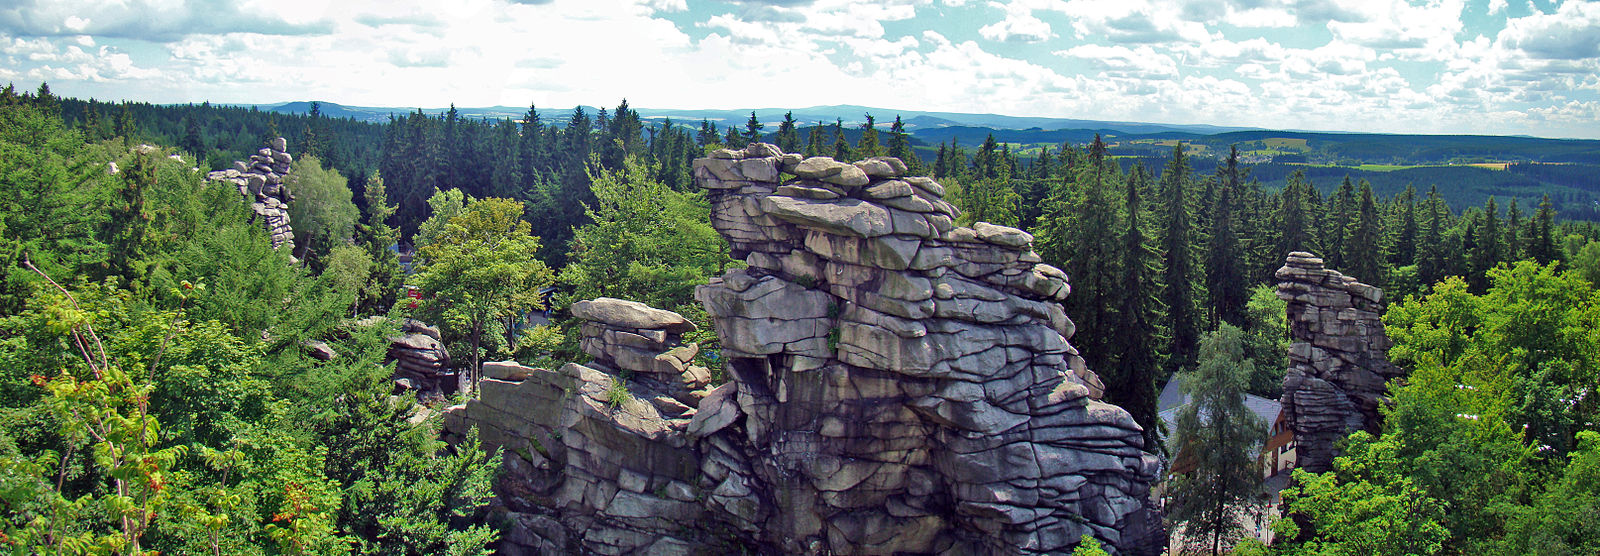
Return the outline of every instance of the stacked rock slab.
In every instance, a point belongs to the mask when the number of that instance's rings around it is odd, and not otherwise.
[[[1322,260],[1307,252],[1290,252],[1285,265],[1276,272],[1278,297],[1287,301],[1287,316],[1292,340],[1281,400],[1289,427],[1295,434],[1299,466],[1313,473],[1330,471],[1337,441],[1357,430],[1380,433],[1379,406],[1384,395],[1386,381],[1403,375],[1403,370],[1389,362],[1386,355],[1391,345],[1381,321],[1383,291],[1325,267]]]
[[[251,208],[255,215],[261,218],[275,248],[287,245],[291,253],[294,248],[293,236],[287,203],[294,199],[285,181],[291,170],[292,156],[286,150],[286,139],[279,137],[269,141],[268,145],[250,156],[248,161],[236,161],[233,168],[207,173],[208,180],[226,182],[235,185],[241,194],[251,201]]]
[[[457,378],[450,368],[450,356],[442,341],[439,329],[413,319],[408,319],[401,325],[401,335],[389,339],[391,343],[387,357],[396,363],[395,374],[396,384],[403,389],[416,390],[421,396],[443,395],[455,392]]]
[[[958,211],[943,199],[943,188],[932,179],[902,176],[907,167],[895,158],[875,158],[852,164],[783,153],[770,144],[754,144],[742,150],[722,150],[693,163],[697,184],[708,191],[714,226],[749,267],[728,272],[695,292],[715,323],[733,390],[702,401],[690,434],[701,438],[703,484],[714,483],[711,507],[760,545],[786,553],[882,554],[899,553],[1055,553],[1069,550],[1087,533],[1123,553],[1156,553],[1165,545],[1165,535],[1147,492],[1159,469],[1129,412],[1099,400],[1104,386],[1068,341],[1075,328],[1058,304],[1070,290],[1063,272],[1040,262],[1025,231],[979,223],[971,228],[954,226]],[[753,513],[742,504],[752,495],[764,510]]]
[[[729,538],[706,510],[716,485],[702,475],[702,454],[690,431],[696,407],[709,392],[731,392],[731,386],[708,392],[709,371],[686,364],[697,352],[696,344],[683,345],[680,336],[696,327],[678,314],[627,301],[602,298],[573,304],[572,314],[583,321],[581,345],[595,360],[587,364],[567,364],[557,371],[524,367],[513,362],[485,363],[479,398],[446,410],[446,433],[458,439],[474,426],[486,445],[504,448],[503,474],[496,487],[501,506],[499,521],[510,525],[498,551],[502,554],[685,554],[723,547],[711,553],[730,552]]]

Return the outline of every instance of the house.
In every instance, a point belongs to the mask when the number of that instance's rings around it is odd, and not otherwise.
[[[1244,405],[1268,426],[1266,434],[1262,441],[1262,449],[1258,462],[1265,480],[1263,489],[1267,502],[1263,515],[1253,520],[1249,528],[1257,538],[1270,543],[1271,535],[1268,525],[1277,514],[1281,499],[1278,493],[1287,486],[1292,470],[1296,465],[1295,442],[1293,432],[1287,425],[1286,416],[1279,401],[1246,393]],[[1189,403],[1189,397],[1183,393],[1181,376],[1174,376],[1164,387],[1158,399],[1158,415],[1164,427],[1161,435],[1164,443],[1171,447],[1179,410]],[[1193,469],[1193,460],[1180,453],[1171,453],[1169,475],[1181,474]],[[1158,486],[1156,490],[1164,493],[1165,489]],[[1174,543],[1179,542],[1174,534]]]

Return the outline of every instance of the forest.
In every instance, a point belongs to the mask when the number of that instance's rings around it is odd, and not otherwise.
[[[16,554],[488,554],[500,533],[487,501],[498,454],[439,440],[438,402],[396,393],[384,350],[406,317],[439,325],[451,352],[471,363],[512,358],[532,366],[583,360],[568,304],[600,296],[637,300],[697,321],[698,361],[718,374],[715,333],[692,289],[740,264],[709,223],[710,204],[693,185],[691,161],[717,149],[768,140],[786,151],[850,161],[890,155],[943,184],[966,225],[981,221],[1028,230],[1040,258],[1071,276],[1065,308],[1078,328],[1072,342],[1106,382],[1106,400],[1128,409],[1158,451],[1157,388],[1182,372],[1225,390],[1219,399],[1280,394],[1287,347],[1283,303],[1273,294],[1274,274],[1290,251],[1314,252],[1339,271],[1386,290],[1390,358],[1411,374],[1393,384],[1382,435],[1353,434],[1329,474],[1297,473],[1272,547],[1248,540],[1229,514],[1170,514],[1248,554],[1568,554],[1600,552],[1600,402],[1600,227],[1558,209],[1558,199],[1530,186],[1527,196],[1497,197],[1465,174],[1423,187],[1356,172],[1344,174],[1243,163],[1238,150],[1201,165],[1180,141],[1157,157],[1120,157],[1098,136],[1021,155],[999,140],[917,148],[901,119],[853,125],[750,118],[743,127],[645,120],[626,102],[590,114],[581,107],[553,122],[532,105],[518,121],[413,113],[382,123],[207,105],[114,104],[57,97],[44,86],[33,92],[0,91],[0,519],[0,543]],[[281,135],[293,152],[295,254],[275,251],[236,190],[205,184],[204,171],[225,167]],[[1210,488],[1212,499],[1243,512],[1261,505],[1252,492]],[[1548,182],[1575,179],[1556,166],[1531,165],[1506,172]],[[548,311],[555,317],[549,326],[522,327],[525,314]],[[421,291],[419,304],[401,299],[406,286]]]

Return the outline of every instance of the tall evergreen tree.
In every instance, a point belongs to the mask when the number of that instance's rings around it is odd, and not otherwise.
[[[1395,267],[1407,266],[1416,264],[1419,228],[1417,212],[1416,191],[1413,186],[1408,185],[1406,190],[1398,198],[1399,224],[1390,253],[1390,264]]]
[[[804,153],[806,157],[810,157],[825,156],[824,137],[823,129],[824,125],[820,120],[816,125],[811,128],[808,134],[807,143]]]
[[[1356,217],[1349,225],[1346,231],[1344,260],[1345,264],[1345,274],[1352,276],[1366,283],[1383,286],[1385,277],[1382,268],[1383,257],[1380,243],[1382,232],[1375,202],[1370,184],[1362,179]]]
[[[842,123],[842,118],[837,118],[833,128],[833,136],[834,140],[832,157],[836,160],[842,162],[850,162],[854,160],[851,149],[846,137]]]
[[[875,118],[870,114],[865,115],[866,121],[862,126],[863,132],[857,143],[856,156],[863,159],[878,156],[883,156],[885,151],[880,141],[878,132],[875,127]]]
[[[1521,260],[1524,256],[1525,249],[1522,234],[1523,228],[1522,215],[1517,198],[1513,197],[1508,208],[1505,226],[1505,247],[1504,260],[1509,261]]]
[[[1289,252],[1314,250],[1310,218],[1307,207],[1312,186],[1306,179],[1302,170],[1296,170],[1290,177],[1280,194],[1281,200],[1278,213],[1275,219],[1278,225],[1278,242],[1274,250],[1274,258],[1279,261],[1283,260]]]
[[[1213,326],[1225,322],[1245,327],[1248,287],[1237,221],[1239,211],[1238,201],[1240,185],[1237,181],[1237,173],[1224,166],[1219,167],[1216,183],[1217,195],[1212,205],[1205,261],[1205,288],[1209,296],[1209,321]]]
[[[1425,202],[1426,220],[1422,222],[1417,259],[1419,281],[1426,286],[1432,286],[1449,273],[1447,260],[1449,247],[1446,241],[1445,235],[1448,228],[1448,209],[1435,186],[1431,187]]]
[[[901,118],[897,115],[894,122],[891,126],[887,156],[898,158],[907,165],[907,173],[911,175],[920,175],[924,173],[923,164],[910,145],[909,138]]]
[[[710,123],[708,119],[703,119],[702,124],[697,135],[697,144],[702,147],[715,144],[720,143],[720,137],[717,132],[715,126]]]
[[[1168,311],[1168,321],[1171,325],[1167,354],[1166,371],[1169,376],[1192,366],[1197,355],[1200,327],[1195,287],[1200,271],[1197,267],[1192,226],[1193,210],[1189,192],[1190,186],[1189,166],[1183,144],[1174,145],[1172,156],[1162,174],[1160,182],[1161,186],[1162,210],[1165,216],[1161,240],[1164,268],[1162,300]]]
[[[758,121],[756,113],[752,111],[749,118],[746,123],[744,134],[741,138],[743,144],[733,145],[729,145],[730,148],[737,148],[761,141],[762,137],[761,131],[766,126]]]
[[[786,153],[794,153],[801,152],[802,147],[796,126],[797,122],[793,117],[792,111],[785,113],[783,121],[779,125],[777,133],[777,143],[780,149]]]
[[[1065,302],[1066,309],[1079,325],[1079,331],[1073,339],[1092,369],[1109,369],[1114,367],[1114,345],[1125,331],[1116,326],[1113,320],[1118,292],[1124,287],[1118,267],[1121,258],[1116,235],[1121,228],[1117,207],[1113,203],[1118,186],[1119,176],[1114,162],[1107,156],[1105,144],[1097,138],[1090,148],[1089,158],[1073,179],[1073,183],[1055,202],[1067,204],[1065,210],[1059,211],[1047,237],[1045,252],[1073,278],[1073,294]]]
[[[1478,219],[1479,223],[1473,236],[1474,248],[1469,252],[1468,283],[1474,293],[1481,293],[1487,290],[1489,283],[1488,271],[1503,260],[1503,237],[1495,198],[1490,195]]]
[[[1142,165],[1136,165],[1128,176],[1124,189],[1126,216],[1120,239],[1120,276],[1117,284],[1118,310],[1116,314],[1115,369],[1102,369],[1102,375],[1108,377],[1107,400],[1126,409],[1143,428],[1147,450],[1156,450],[1160,441],[1155,380],[1160,371],[1159,349],[1166,315],[1159,301],[1160,287],[1157,280],[1161,272],[1159,265],[1160,257],[1144,228],[1145,209],[1141,199],[1141,191],[1149,187],[1149,174]]]
[[[1545,194],[1540,203],[1534,218],[1530,220],[1531,228],[1528,239],[1529,243],[1528,250],[1530,256],[1542,264],[1546,264],[1559,258],[1559,250],[1556,244],[1554,218],[1555,212],[1549,195]]]
[[[1347,237],[1355,222],[1359,203],[1353,182],[1347,174],[1331,200],[1330,214],[1326,218],[1326,225],[1321,236],[1324,249],[1323,256],[1329,268],[1344,270],[1349,263],[1345,257]]]

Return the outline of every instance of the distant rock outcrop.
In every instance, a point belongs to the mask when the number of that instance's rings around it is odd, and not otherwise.
[[[207,173],[207,180],[231,183],[237,187],[241,195],[252,201],[252,212],[261,218],[275,249],[287,245],[289,253],[294,251],[294,235],[291,227],[287,203],[295,199],[285,182],[285,177],[290,173],[293,157],[286,150],[286,139],[279,137],[268,142],[268,146],[260,149],[246,161],[236,161],[233,168]]]
[[[450,369],[450,356],[442,340],[441,331],[437,328],[413,319],[407,319],[401,325],[400,336],[390,338],[391,345],[387,354],[389,359],[396,363],[395,374],[396,385],[403,390],[415,390],[423,398],[441,397],[456,391],[458,376]]]
[[[1379,406],[1386,392],[1386,380],[1404,375],[1402,369],[1388,362],[1387,352],[1391,345],[1381,321],[1383,291],[1324,267],[1323,260],[1303,251],[1289,254],[1285,265],[1276,272],[1278,297],[1287,301],[1287,315],[1292,341],[1281,400],[1288,425],[1294,433],[1299,466],[1311,472],[1329,471],[1336,453],[1335,443],[1356,430],[1379,433]]]
[[[680,553],[741,548],[780,553],[1059,553],[1091,534],[1121,553],[1157,553],[1166,545],[1161,519],[1147,495],[1160,467],[1128,412],[1099,400],[1103,384],[1067,341],[1075,328],[1057,303],[1071,291],[1062,272],[1039,261],[1026,232],[982,223],[970,228],[954,226],[955,210],[932,179],[905,176],[901,161],[882,157],[852,164],[782,153],[772,145],[756,144],[695,161],[696,180],[709,194],[713,223],[749,267],[728,272],[695,292],[716,325],[729,382],[708,390],[705,371],[686,364],[698,349],[677,340],[692,324],[671,313],[607,298],[574,305],[572,314],[584,320],[582,345],[597,362],[549,371],[508,364],[486,364],[480,399],[448,411],[445,426],[455,436],[476,425],[487,443],[508,449],[499,494],[514,528],[502,550]]]

